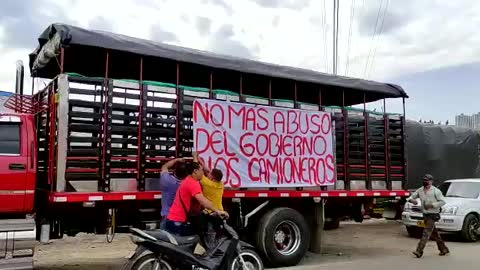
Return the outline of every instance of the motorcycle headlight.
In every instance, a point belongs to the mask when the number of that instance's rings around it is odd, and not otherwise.
[[[447,207],[442,207],[442,213],[444,214],[455,215],[457,211],[458,207],[456,206],[445,206]]]

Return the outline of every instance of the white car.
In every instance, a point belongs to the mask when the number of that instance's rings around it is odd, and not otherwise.
[[[441,218],[436,224],[437,229],[444,232],[459,233],[464,240],[473,242],[480,239],[480,179],[461,179],[457,180],[447,180],[438,187],[445,196],[446,204],[442,207]],[[402,220],[410,236],[415,237],[420,237],[423,229],[423,216],[421,211],[420,200],[418,205],[414,205],[408,202],[405,205],[404,211],[402,214]]]

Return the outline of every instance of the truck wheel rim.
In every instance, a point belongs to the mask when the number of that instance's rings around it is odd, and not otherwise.
[[[291,221],[283,221],[275,228],[274,233],[274,238],[275,246],[278,252],[283,255],[287,256],[291,255],[297,251],[300,245],[302,239],[301,238],[300,227],[299,229],[298,225]]]

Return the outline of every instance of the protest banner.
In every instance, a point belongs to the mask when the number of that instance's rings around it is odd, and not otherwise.
[[[336,179],[335,162],[333,152],[333,142],[332,119],[330,113],[318,111],[309,111],[229,102],[214,100],[201,100],[195,100],[193,107],[194,137],[194,147],[202,159],[209,168],[217,168],[223,171],[225,185],[232,188],[247,187],[267,188],[272,187],[304,187],[334,185]]]

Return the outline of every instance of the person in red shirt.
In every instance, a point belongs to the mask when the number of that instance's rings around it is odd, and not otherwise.
[[[178,189],[177,193],[166,220],[165,229],[170,232],[182,236],[190,235],[194,234],[191,224],[194,218],[200,216],[202,211],[202,207],[210,210],[222,217],[228,218],[228,213],[216,208],[214,204],[203,195],[202,188],[200,182],[204,174],[203,167],[198,163],[192,162],[187,164],[186,169],[189,175],[183,180]]]

